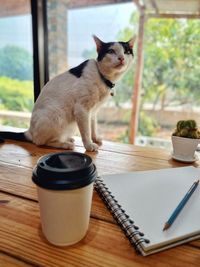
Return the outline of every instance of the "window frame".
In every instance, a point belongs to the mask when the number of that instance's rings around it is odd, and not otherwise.
[[[32,25],[33,48],[33,74],[34,80],[33,78],[34,90],[34,102],[36,101],[38,97],[43,86],[47,83],[49,79],[48,56],[48,39],[47,16],[47,1],[45,0],[32,0],[30,1],[31,5]]]

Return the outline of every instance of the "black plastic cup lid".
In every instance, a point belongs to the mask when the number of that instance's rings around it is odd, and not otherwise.
[[[47,189],[56,190],[65,190],[76,189],[81,188],[90,184],[94,181],[97,176],[96,166],[93,164],[92,160],[88,155],[76,152],[65,152],[61,153],[54,153],[46,155],[40,158],[37,163],[33,171],[32,179],[34,183],[40,187]]]

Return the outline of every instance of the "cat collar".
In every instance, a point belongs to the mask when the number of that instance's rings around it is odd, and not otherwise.
[[[101,78],[107,86],[111,89],[116,85],[109,80],[104,77],[100,71],[99,73]]]
[[[98,67],[97,67],[99,74],[102,80],[105,84],[111,91],[110,95],[111,94],[112,97],[114,94],[114,93],[112,89],[115,85],[115,84],[110,81],[111,80],[106,79],[103,75],[99,70]]]

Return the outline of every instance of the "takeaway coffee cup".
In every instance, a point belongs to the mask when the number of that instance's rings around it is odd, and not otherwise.
[[[88,156],[84,154],[75,152],[65,152],[63,153],[55,153],[46,155],[39,159],[33,171],[32,180],[37,186],[39,204],[42,229],[44,235],[49,242],[55,245],[62,246],[71,245],[81,240],[85,235],[88,230],[91,206],[93,189],[93,183],[97,175],[96,166],[92,163],[92,159]]]

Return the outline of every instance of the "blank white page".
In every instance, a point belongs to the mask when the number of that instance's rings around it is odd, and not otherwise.
[[[195,234],[200,233],[200,184],[196,189],[185,206],[169,229],[165,231],[162,230],[166,221],[168,220],[174,210],[187,192],[195,181],[200,178],[200,169],[191,166],[185,167],[147,171],[141,171],[128,173],[109,175],[103,175],[102,178],[114,197],[134,222],[135,225],[139,226],[139,230],[145,234],[145,238],[149,239],[151,243],[142,245],[144,250],[158,248],[164,245],[169,244]]]

